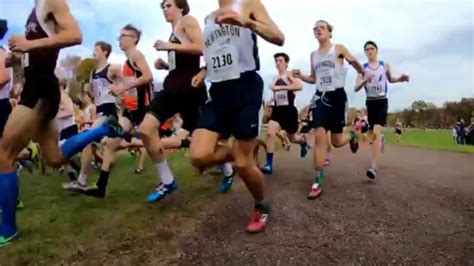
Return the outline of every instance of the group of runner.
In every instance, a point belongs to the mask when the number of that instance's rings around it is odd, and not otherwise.
[[[35,6],[27,20],[25,36],[15,35],[9,39],[10,54],[3,50],[0,83],[0,109],[10,107],[11,65],[20,59],[24,72],[25,82],[19,103],[8,115],[1,114],[2,136],[0,148],[0,207],[2,211],[2,222],[0,226],[0,245],[8,243],[18,235],[15,216],[18,197],[18,180],[15,166],[23,150],[32,140],[39,144],[46,163],[54,167],[69,166],[80,173],[77,180],[65,185],[67,189],[93,197],[104,198],[117,153],[121,149],[133,147],[142,148],[152,160],[161,179],[148,197],[149,202],[159,201],[177,189],[178,184],[166,160],[165,149],[188,148],[192,165],[201,172],[210,167],[221,166],[224,177],[220,188],[224,193],[230,189],[235,173],[243,180],[254,200],[254,211],[246,232],[257,233],[265,229],[270,212],[263,175],[272,173],[276,136],[301,146],[300,157],[306,157],[310,139],[313,146],[315,178],[307,198],[315,199],[321,194],[325,167],[328,163],[328,152],[331,146],[339,148],[349,144],[353,153],[358,151],[358,139],[354,129],[344,135],[347,99],[344,88],[347,70],[344,65],[345,60],[359,73],[356,91],[364,87],[367,93],[368,122],[374,134],[372,163],[367,173],[373,179],[376,175],[381,132],[386,122],[387,108],[387,82],[408,81],[408,75],[393,78],[389,64],[377,60],[377,44],[368,41],[364,46],[369,62],[362,66],[344,45],[331,43],[333,26],[324,20],[316,21],[313,31],[320,47],[310,55],[310,75],[305,75],[299,70],[288,71],[289,56],[283,53],[276,54],[274,58],[278,73],[271,86],[274,97],[272,111],[268,124],[266,143],[267,161],[261,168],[254,161],[255,141],[260,132],[262,101],[264,87],[263,80],[257,72],[260,68],[257,41],[257,36],[275,45],[282,46],[285,40],[284,35],[273,21],[261,1],[219,0],[219,8],[206,16],[204,29],[200,28],[198,21],[189,14],[190,8],[186,0],[163,0],[161,6],[165,19],[171,26],[171,35],[168,41],[158,40],[154,43],[155,50],[167,52],[169,58],[156,60],[154,68],[169,71],[163,83],[163,89],[151,100],[152,74],[143,54],[137,49],[142,33],[137,27],[129,24],[123,27],[119,36],[119,44],[127,59],[122,68],[113,67],[107,60],[113,49],[109,43],[101,41],[95,44],[94,56],[98,63],[92,72],[86,92],[92,99],[84,110],[82,131],[75,125],[72,113],[72,102],[60,85],[54,73],[60,49],[82,43],[82,34],[65,0],[35,0]],[[306,125],[300,126],[298,122],[298,111],[295,106],[295,93],[303,88],[303,82],[315,84],[316,90],[304,119]],[[101,143],[103,152],[99,179],[93,187],[85,187],[92,158],[92,143]],[[161,125],[178,114],[175,135],[162,136]],[[71,158],[82,150],[80,167]],[[200,66],[200,57],[204,56],[205,66]],[[116,103],[121,101],[122,109],[120,113]],[[204,80],[211,82],[208,92]],[[231,136],[234,140],[231,145],[227,141]]]

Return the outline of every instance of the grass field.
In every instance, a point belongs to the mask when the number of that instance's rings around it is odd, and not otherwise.
[[[215,202],[217,197],[226,197],[218,192],[218,186],[220,179],[216,177],[198,177],[184,156],[183,152],[176,152],[168,160],[179,182],[179,189],[171,199],[165,199],[165,204],[150,204],[145,202],[147,194],[152,191],[157,182],[157,178],[151,165],[148,165],[145,173],[141,175],[133,174],[136,159],[126,153],[118,158],[117,167],[111,176],[107,198],[103,200],[65,193],[60,185],[67,180],[65,175],[61,176],[54,171],[51,176],[32,175],[25,173],[21,173],[21,196],[26,208],[18,212],[18,222],[21,233],[20,239],[0,250],[0,265],[30,265],[73,264],[79,262],[84,265],[112,264],[117,265],[160,264],[172,262],[176,253],[178,243],[174,241],[180,235],[193,233],[195,227],[200,225],[202,207]],[[95,181],[98,174],[94,173],[90,180]],[[116,261],[119,254],[122,261]]]
[[[162,204],[149,204],[144,201],[156,184],[157,179],[152,166],[148,163],[145,173],[141,175],[132,174],[137,160],[126,153],[120,156],[110,180],[110,184],[107,197],[103,200],[65,193],[60,184],[67,181],[66,175],[61,176],[55,172],[50,176],[22,173],[20,178],[22,199],[27,208],[18,212],[18,222],[21,233],[20,238],[8,246],[0,249],[0,265],[27,265],[74,264],[79,262],[84,265],[107,264],[105,265],[174,264],[179,250],[179,239],[197,232],[202,221],[208,219],[202,208],[211,206],[231,195],[221,195],[217,189],[221,178],[209,176],[198,177],[191,166],[182,151],[172,154],[168,160],[178,180],[179,190]],[[430,149],[474,153],[474,146],[453,145],[449,131],[431,130],[427,133],[419,130],[404,132],[400,145],[404,145]],[[388,144],[395,144],[395,134],[388,128],[385,133]],[[89,180],[93,183],[97,178],[97,173],[93,173]]]
[[[433,130],[431,129],[426,133],[419,129],[407,130],[404,131],[400,143],[396,143],[396,136],[392,129],[386,129],[384,133],[388,144],[393,144],[407,146],[430,149],[447,151],[458,152],[474,153],[474,145],[462,145],[454,144],[450,130]]]

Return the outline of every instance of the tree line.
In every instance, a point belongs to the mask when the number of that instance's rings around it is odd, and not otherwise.
[[[394,126],[398,119],[405,127],[428,128],[451,128],[459,119],[464,119],[465,123],[469,124],[474,121],[474,98],[463,98],[459,101],[446,101],[441,108],[432,103],[421,100],[414,101],[410,106],[401,111],[389,113],[387,120],[388,126]],[[56,71],[56,74],[59,78],[66,79],[69,87],[69,93],[73,99],[79,99],[83,83],[88,82],[90,77],[90,73],[96,64],[96,60],[92,58],[82,58],[78,56],[67,56],[59,61]],[[23,73],[20,65],[14,66],[14,78],[15,82],[23,82]],[[357,108],[350,108],[348,114],[348,124],[351,124],[357,114]],[[366,110],[362,110],[366,115]]]

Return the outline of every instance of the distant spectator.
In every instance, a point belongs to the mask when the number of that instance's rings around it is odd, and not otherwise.
[[[467,145],[471,144],[470,135],[470,127],[466,127],[463,133],[464,133],[464,141],[466,145]]]
[[[469,128],[469,143],[470,145],[474,145],[474,123],[471,123],[470,127]]]
[[[465,143],[465,124],[464,119],[461,119],[459,123],[459,130],[458,134],[459,138],[459,144],[464,145]]]
[[[457,132],[457,128],[456,124],[455,124],[452,129],[452,135],[454,144],[458,144],[458,141],[457,136],[458,138]]]

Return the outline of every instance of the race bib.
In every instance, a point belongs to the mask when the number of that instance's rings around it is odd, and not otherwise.
[[[168,70],[170,71],[174,71],[172,70],[176,69],[176,52],[174,51],[169,51],[168,54]]]
[[[238,68],[239,58],[239,54],[236,46],[227,44],[228,45],[222,45],[218,47],[213,47],[206,56],[207,72],[208,78],[213,82],[217,82],[236,79],[240,78],[240,69]]]
[[[326,70],[319,73],[318,72],[319,79],[319,83],[321,90],[326,91],[330,91],[335,90],[333,83],[333,70]]]
[[[288,92],[289,91],[283,90],[281,91],[277,91],[275,92],[275,96],[276,106],[285,106],[289,105]]]
[[[367,93],[369,97],[376,97],[385,96],[385,91],[382,86],[378,85],[368,85],[367,88]]]
[[[29,53],[24,53],[22,57],[22,64],[23,68],[25,68],[29,67]]]

